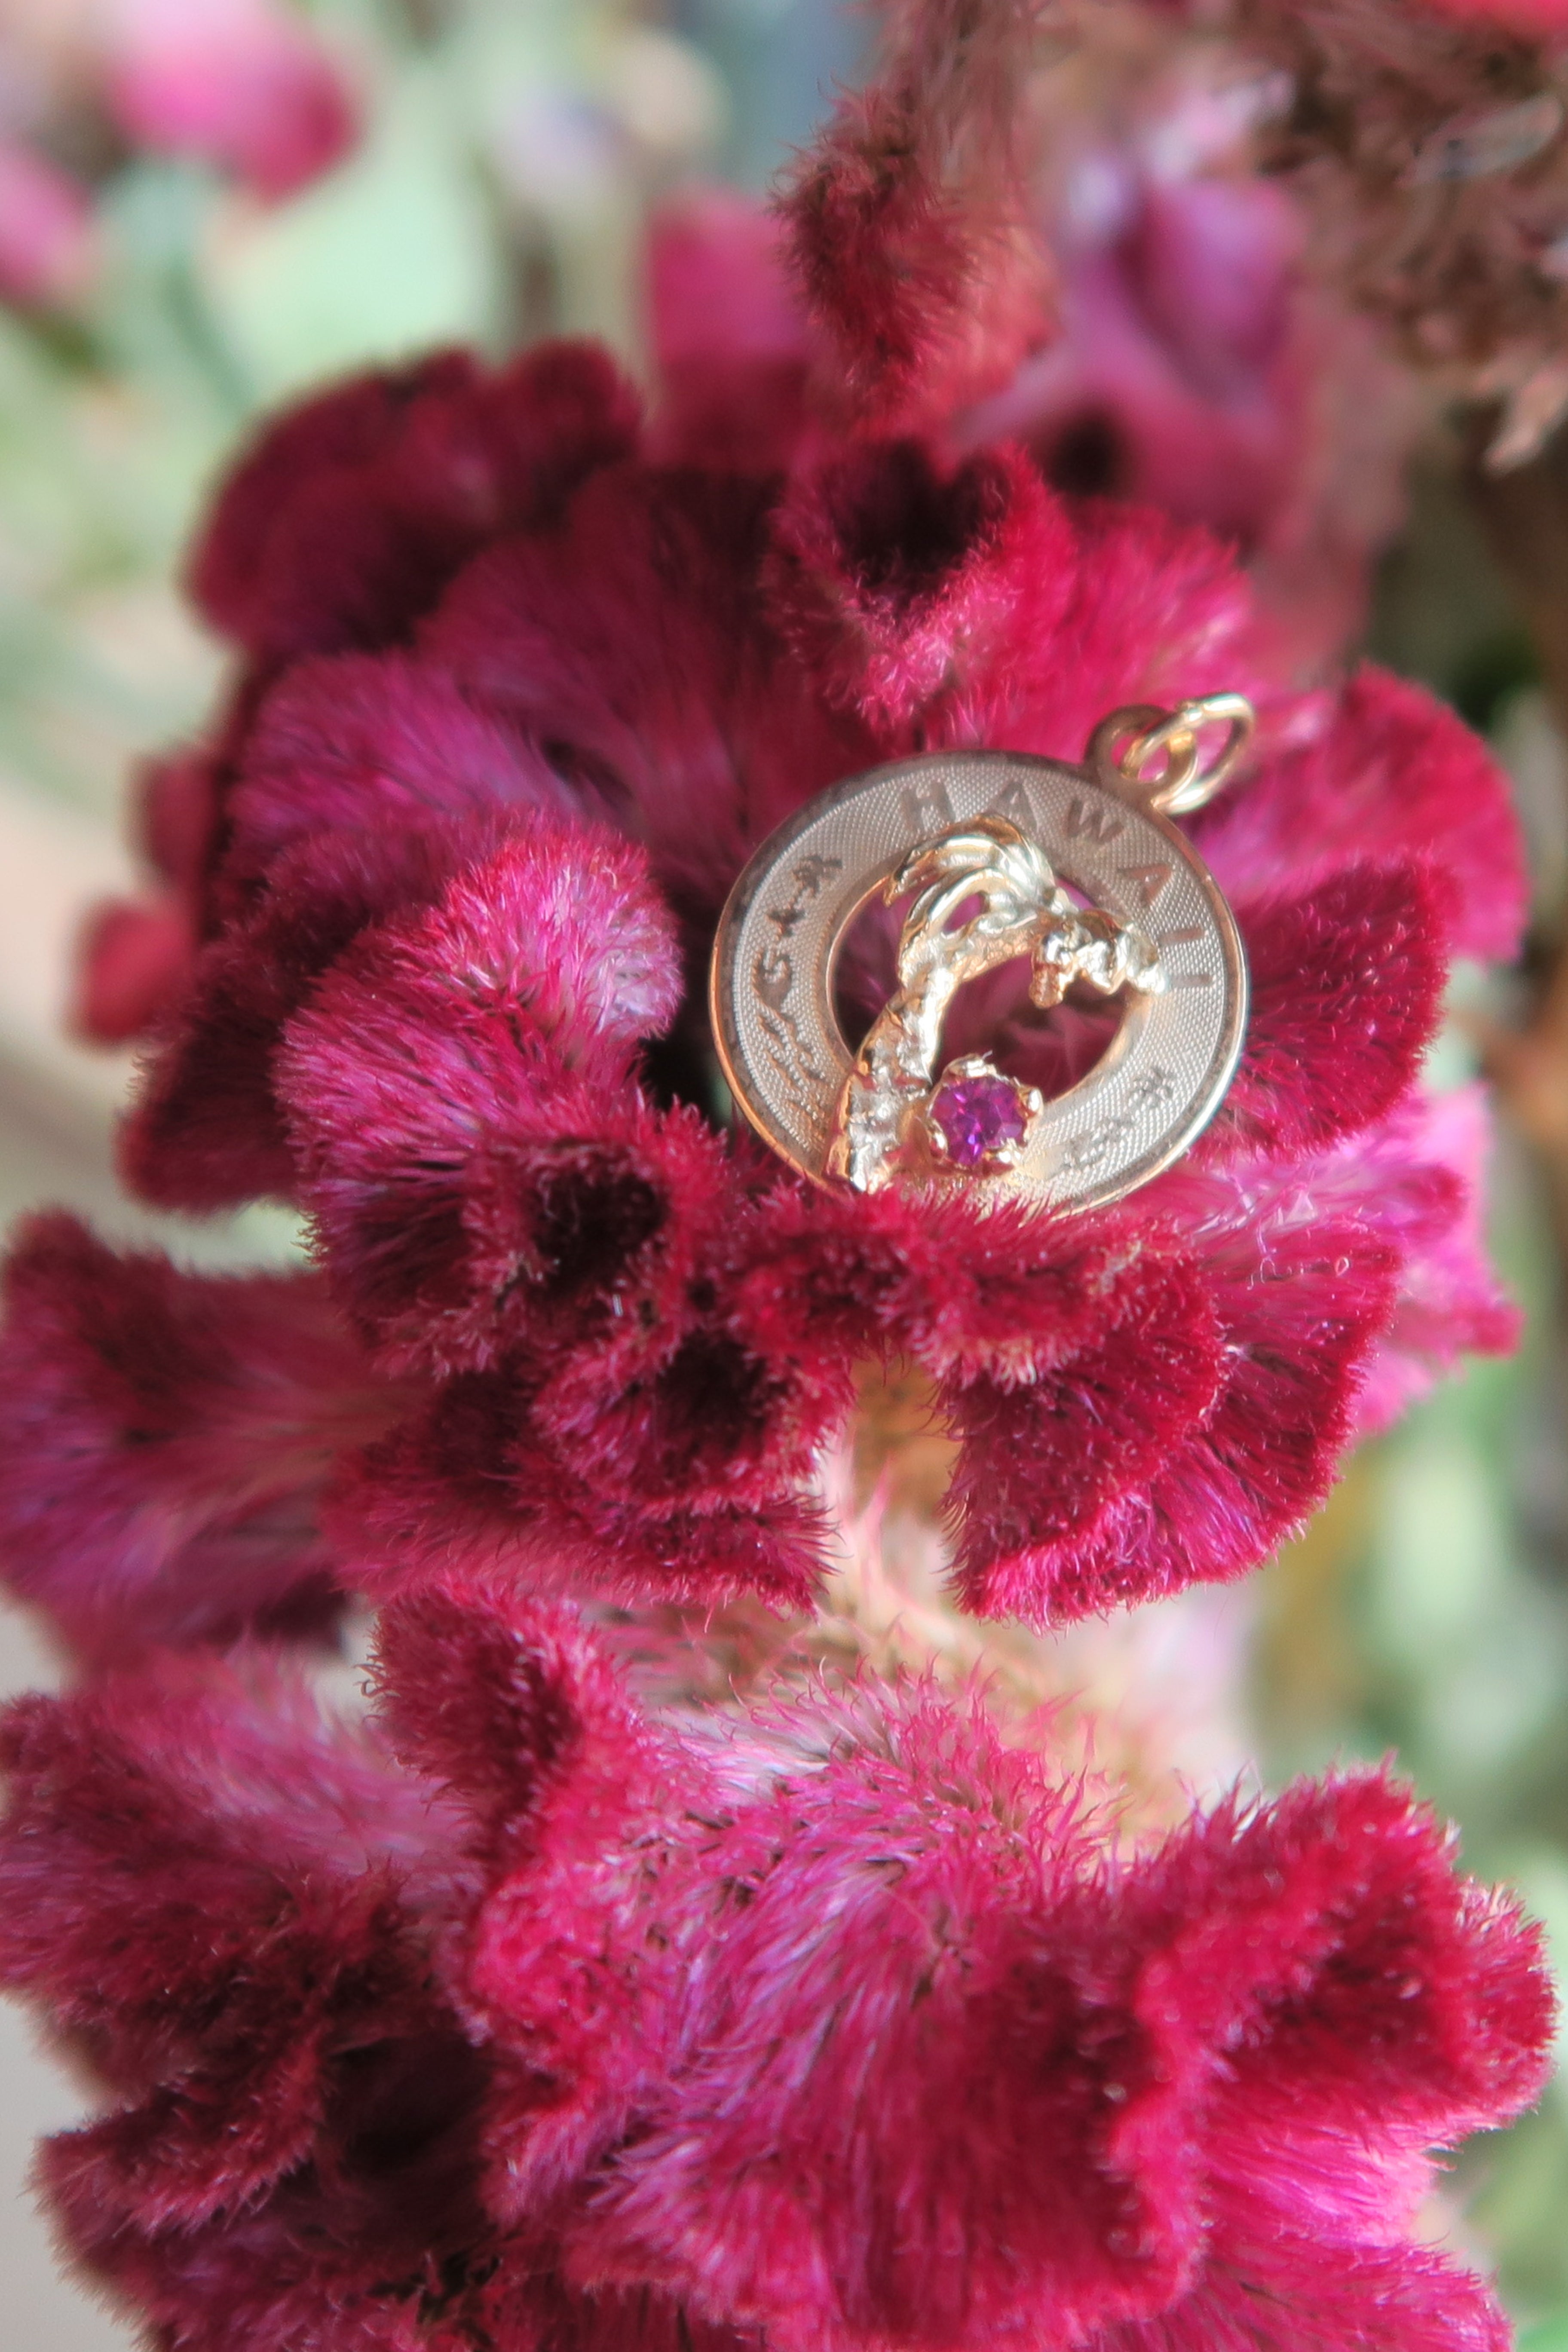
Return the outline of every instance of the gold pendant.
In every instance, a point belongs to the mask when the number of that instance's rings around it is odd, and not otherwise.
[[[870,1192],[890,1183],[970,1184],[1068,1211],[1114,1202],[1166,1168],[1190,1146],[1222,1102],[1240,1054],[1247,1013],[1247,965],[1233,915],[1212,875],[1171,819],[1206,802],[1234,771],[1251,734],[1254,714],[1240,696],[1215,696],[1167,713],[1141,705],[1114,713],[1094,731],[1084,768],[1002,751],[957,751],[911,759],[852,780],[819,796],[763,845],[737,880],[720,921],[710,979],[713,1032],[735,1102],[763,1139],[804,1175]],[[1122,1022],[1109,1049],[1079,1081],[1049,1101],[979,1054],[942,1064],[943,1021],[964,982],[1026,956],[1031,1001],[1048,1009],[1076,982],[1123,1001]],[[856,917],[874,898],[908,902],[898,943],[895,989],[853,1055],[833,1009],[837,961]],[[1203,764],[1200,740],[1217,725],[1226,730],[1218,755]]]

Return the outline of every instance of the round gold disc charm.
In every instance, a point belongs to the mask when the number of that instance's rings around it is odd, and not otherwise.
[[[1230,772],[1252,719],[1240,698],[1218,698],[1168,714],[1142,707],[1115,714],[1097,730],[1086,769],[1006,751],[960,751],[911,759],[854,779],[818,797],[765,843],[737,880],[719,925],[711,971],[712,1025],[725,1074],[739,1108],[769,1144],[808,1177],[873,1190],[890,1182],[974,1183],[1066,1211],[1107,1203],[1146,1182],[1186,1150],[1221,1103],[1240,1052],[1247,1013],[1247,966],[1234,918],[1212,875],[1161,807],[1194,808]],[[1048,1101],[979,1054],[942,1063],[942,1020],[963,982],[1026,955],[1033,1003],[1049,1008],[1075,983],[1123,1000],[1121,1024],[1109,1048],[1079,1081]],[[845,1042],[834,1007],[837,961],[857,915],[875,898],[905,904],[894,991],[855,1055]],[[1222,759],[1202,772],[1196,764],[1199,730],[1222,719],[1232,729]]]

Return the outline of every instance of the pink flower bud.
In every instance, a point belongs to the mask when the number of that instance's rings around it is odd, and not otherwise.
[[[154,152],[199,159],[233,173],[265,200],[278,200],[293,194],[341,161],[355,142],[359,110],[342,66],[294,14],[266,0],[113,0],[107,42],[110,107],[126,136]]]
[[[96,260],[94,231],[89,197],[78,183],[37,151],[11,138],[0,135],[0,299],[26,308],[46,308],[68,299],[85,286]]]

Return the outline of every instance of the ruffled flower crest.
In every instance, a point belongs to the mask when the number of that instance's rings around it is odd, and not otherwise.
[[[968,1605],[1048,1620],[1252,1567],[1319,1501],[1357,1422],[1373,1354],[1443,1253],[1459,1313],[1444,1347],[1499,1343],[1509,1325],[1473,1253],[1473,1152],[1433,1159],[1411,1104],[1450,953],[1507,950],[1522,901],[1515,840],[1495,770],[1457,723],[1416,690],[1365,670],[1335,693],[1300,697],[1273,679],[1242,575],[1205,533],[1133,510],[1065,501],[1012,449],[954,460],[910,439],[858,442],[778,478],[710,474],[612,452],[420,593],[430,609],[390,646],[265,655],[211,773],[220,790],[194,918],[206,940],[153,1040],[123,1156],[135,1187],[163,1205],[205,1211],[270,1192],[308,1213],[322,1279],[385,1398],[368,1449],[328,1428],[331,1469],[297,1509],[344,1585],[386,1590],[458,1552],[532,1580],[718,1600],[748,1586],[805,1606],[821,1570],[808,1477],[868,1355],[922,1365],[962,1444],[953,1487],[959,1587]],[[1189,1165],[1110,1213],[1066,1221],[801,1191],[739,1136],[717,1132],[701,975],[718,908],[744,856],[812,792],[889,755],[979,741],[1073,757],[1107,708],[1231,686],[1250,691],[1263,717],[1255,772],[1199,822],[1197,838],[1238,914],[1254,976],[1247,1050],[1223,1114]],[[582,469],[584,385],[604,416],[632,413],[597,362],[563,351],[469,388],[484,419],[526,398],[541,411],[504,443],[536,450],[564,431],[566,476]],[[1062,1084],[1072,1050],[1003,976],[963,1017],[1038,1084]],[[197,576],[243,575],[224,539],[254,530],[243,487],[284,465],[265,446],[222,505]],[[48,1433],[29,1411],[10,1528],[54,1524],[36,1480]],[[30,1276],[6,1346],[36,1354]],[[856,955],[846,982],[876,1004],[876,962]],[[298,418],[279,430],[314,459],[324,437]],[[442,432],[467,447],[451,390],[441,377]],[[151,1455],[115,1474],[163,1490]]]
[[[3,1737],[15,1797],[0,1848],[0,1973],[37,2000],[104,2084],[104,2115],[48,2144],[45,2170],[74,2251],[172,2338],[190,2347],[416,2347],[701,2346],[838,2352],[1037,2340],[1042,2327],[1099,2351],[1218,2342],[1247,2320],[1258,2345],[1492,2346],[1500,2322],[1480,2284],[1406,2235],[1434,2145],[1513,2113],[1537,2088],[1552,2005],[1535,1940],[1509,1906],[1459,1879],[1436,1825],[1376,1773],[1299,1787],[1254,1811],[1229,1805],[1118,1854],[1079,1786],[1001,1738],[981,1706],[925,1688],[808,1687],[788,1704],[689,1727],[648,1715],[605,1646],[573,1611],[446,1578],[390,1605],[381,1626],[379,1724],[335,1725],[273,1669],[179,1660],[13,1708]]]
[[[1057,2341],[1089,2352],[1501,2352],[1506,2329],[1488,2289],[1416,2234],[1437,2153],[1526,2105],[1543,2079],[1552,2006],[1537,1939],[1510,1904],[1458,1877],[1450,1839],[1385,1773],[1356,1772],[1137,1829],[1055,1753],[1051,1726],[962,1684],[805,1672],[828,1549],[820,1469],[870,1365],[914,1365],[952,1436],[950,1598],[1047,1625],[1253,1568],[1321,1500],[1344,1449],[1475,1346],[1511,1336],[1479,1237],[1479,1106],[1419,1087],[1451,957],[1510,952],[1524,896],[1504,786],[1481,746],[1428,697],[1371,668],[1306,692],[1233,551],[1194,522],[1062,493],[1026,442],[979,430],[977,402],[1047,327],[1010,95],[1043,12],[910,0],[881,80],[841,108],[768,226],[748,215],[725,251],[786,253],[796,293],[741,268],[735,303],[700,300],[713,247],[663,247],[668,304],[651,415],[602,352],[551,343],[496,371],[453,353],[333,388],[264,429],[224,487],[191,566],[196,599],[243,663],[215,733],[145,779],[143,832],[161,896],[98,927],[82,1003],[145,1051],[121,1164],[141,1198],[195,1213],[279,1199],[309,1223],[308,1269],[220,1277],[109,1247],[58,1215],[16,1237],[0,1351],[0,1540],[12,1585],[52,1621],[79,1679],[0,1723],[0,1983],[30,2000],[100,2093],[98,2113],[47,2145],[40,2174],[73,2257],[177,2352],[963,2352]],[[719,909],[748,855],[814,793],[891,757],[981,743],[1073,760],[1110,708],[1240,689],[1261,720],[1252,770],[1193,827],[1244,931],[1255,987],[1246,1052],[1222,1114],[1186,1160],[1111,1211],[1053,1218],[1006,1202],[807,1188],[730,1120],[705,1019],[705,969]],[[1104,1044],[1080,1011],[1042,1023],[1005,972],[954,1023],[1054,1090]],[[373,1704],[338,1717],[319,1702],[310,1654],[353,1595],[376,1604]],[[845,1015],[875,1009],[885,939],[845,958]],[[675,1626],[704,1657],[710,1705],[669,1695]],[[780,1663],[772,1699],[726,1675],[728,1639]]]

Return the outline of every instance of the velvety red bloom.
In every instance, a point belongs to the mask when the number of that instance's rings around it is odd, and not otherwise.
[[[1089,1346],[1025,1383],[984,1370],[948,1384],[946,1408],[964,1444],[953,1483],[960,1589],[972,1608],[1058,1620],[1243,1571],[1301,1522],[1331,1484],[1336,1461],[1355,1429],[1364,1364],[1395,1313],[1411,1222],[1373,1170],[1352,1160],[1348,1201],[1320,1186],[1315,1163],[1305,1157],[1225,1174],[1179,1171],[1150,1189],[1168,1235],[1183,1244],[1173,1264],[1127,1281]]]
[[[1268,180],[1202,168],[1223,108],[1198,72],[1176,81],[1176,92],[1121,88],[1110,62],[1112,136],[1087,141],[1070,92],[1051,115],[1052,142],[1067,152],[1041,207],[1063,278],[1058,330],[997,392],[955,416],[950,430],[959,449],[1009,437],[1026,444],[1048,478],[1066,488],[1132,499],[1226,533],[1243,553],[1283,653],[1309,678],[1331,667],[1364,624],[1372,562],[1398,522],[1404,454],[1418,422],[1413,393],[1367,328],[1303,270],[1300,209]],[[1172,157],[1189,154],[1189,175],[1177,173]]]
[[[652,1706],[668,1623],[812,1607],[827,1550],[816,1476],[868,1359],[918,1366],[959,1446],[950,1503],[956,1599],[1047,1624],[1254,1566],[1321,1499],[1343,1449],[1468,1345],[1507,1341],[1476,1237],[1474,1107],[1426,1101],[1419,1076],[1452,955],[1509,950],[1523,899],[1504,788],[1481,748],[1430,699],[1370,669],[1309,694],[1232,552],[1190,521],[1062,495],[1027,447],[948,431],[953,401],[1015,362],[1040,290],[1017,258],[1013,89],[1037,8],[900,7],[883,80],[845,105],[793,185],[784,233],[816,312],[803,343],[764,288],[731,337],[661,333],[665,391],[650,421],[603,353],[550,344],[496,372],[456,353],[335,388],[262,434],[221,494],[193,567],[202,610],[244,658],[216,733],[149,775],[143,830],[165,929],[100,921],[84,998],[100,1033],[153,1011],[122,1166],[144,1197],[197,1212],[272,1196],[308,1221],[309,1271],[218,1278],[108,1249],[66,1217],[23,1231],[0,1345],[0,1532],[8,1576],[72,1650],[79,1684],[0,1722],[0,1984],[28,1998],[101,2093],[98,2113],[46,2147],[40,2179],[75,2259],[175,2352],[955,2352],[1047,2344],[1112,2352],[1502,2352],[1491,2296],[1415,2233],[1438,2152],[1518,2111],[1543,2079],[1552,2004],[1536,1940],[1507,1902],[1458,1878],[1449,1839],[1385,1774],[1346,1775],[1137,1840],[976,1692],[794,1676],[771,1705]],[[1074,759],[1110,708],[1241,689],[1260,715],[1252,769],[1193,826],[1245,933],[1255,988],[1245,1055],[1221,1114],[1184,1161],[1110,1211],[1054,1217],[968,1192],[862,1194],[801,1183],[728,1118],[703,995],[717,914],[750,852],[813,793],[890,757],[980,744]],[[1010,970],[971,994],[948,1035],[1055,1092],[1104,1050],[1114,1013],[1041,1014]],[[370,1712],[329,1719],[297,1654],[356,1592],[381,1605]],[[844,960],[846,1019],[886,992],[888,937],[870,928]]]
[[[823,1565],[810,1478],[868,1357],[915,1361],[961,1442],[952,1493],[958,1589],[969,1605],[1048,1622],[1254,1566],[1314,1508],[1392,1370],[1506,1337],[1476,1258],[1472,1172],[1421,1111],[1418,1075],[1452,955],[1507,953],[1523,908],[1517,840],[1502,782],[1481,747],[1429,697],[1370,669],[1307,694],[1237,559],[1204,529],[1148,509],[1063,496],[1027,448],[1000,440],[955,453],[945,338],[975,289],[1011,281],[989,245],[1014,169],[1011,82],[1038,12],[1020,5],[964,16],[924,5],[898,14],[882,81],[842,110],[793,187],[777,235],[823,299],[797,345],[769,278],[731,336],[690,314],[715,249],[745,286],[763,233],[734,212],[661,252],[664,389],[645,440],[637,399],[602,352],[549,344],[493,373],[456,353],[331,390],[265,431],[221,492],[192,572],[205,614],[248,658],[215,739],[149,779],[148,848],[200,945],[153,1031],[121,1164],[145,1197],[196,1211],[279,1197],[309,1217],[321,1283],[277,1294],[312,1329],[324,1294],[383,1404],[364,1429],[321,1401],[300,1559],[380,1595],[463,1561],[542,1586],[716,1602],[746,1589],[807,1605]],[[890,757],[980,744],[1074,759],[1110,709],[1230,689],[1249,694],[1260,717],[1253,767],[1192,828],[1238,916],[1254,980],[1247,1042],[1225,1108],[1187,1162],[1111,1213],[1067,1219],[803,1189],[725,1120],[703,984],[718,911],[750,852],[813,793]],[[1015,1074],[1056,1093],[1110,1041],[1109,1009],[1041,1016],[1009,967],[956,1007],[948,1050],[994,1046]],[[840,975],[847,1013],[872,1014],[886,992],[886,937],[856,941]],[[90,1348],[73,1340],[37,1410],[71,1428],[92,1381]],[[100,933],[96,995],[121,1018],[154,957],[113,954]],[[8,1473],[24,1507],[47,1429]],[[855,293],[859,265],[878,268],[886,319]],[[923,436],[871,428],[918,413],[936,420]],[[952,230],[968,258],[924,268]]]
[[[1177,70],[1137,69],[1113,47],[1099,59],[1106,121],[1089,128],[1094,80],[1068,72],[1065,92],[1044,85],[1048,169],[1030,184],[1031,250],[1049,249],[1061,287],[1051,315],[1037,307],[1023,359],[1010,372],[996,362],[984,397],[958,397],[939,373],[921,416],[952,458],[1001,443],[1020,443],[1047,479],[1070,492],[1127,498],[1226,535],[1243,555],[1282,666],[1307,680],[1331,670],[1364,623],[1371,563],[1399,520],[1403,462],[1419,417],[1410,381],[1379,348],[1374,332],[1303,269],[1301,210],[1278,186],[1238,171],[1236,92],[1216,91],[1191,51]],[[730,193],[696,189],[670,200],[654,217],[648,241],[649,326],[660,395],[652,423],[658,454],[710,464],[731,442],[742,464],[785,463],[822,450],[824,388],[833,383],[832,337],[804,298],[783,222]]]
[[[403,640],[466,560],[498,533],[552,519],[593,468],[624,456],[636,445],[640,403],[605,353],[584,344],[554,344],[489,374],[463,352],[439,353],[403,370],[360,378],[309,400],[270,427],[234,467],[190,561],[191,589],[207,623],[242,646],[252,665],[212,746],[155,764],[142,780],[142,844],[150,864],[187,910],[193,939],[211,929],[210,890],[243,750],[251,747],[250,774],[291,773],[299,791],[300,758],[289,756],[296,697],[310,701],[309,672],[285,680],[252,745],[260,692],[284,665],[312,653],[391,646]],[[469,772],[482,798],[499,766],[531,765],[547,801],[562,796],[544,762],[498,744],[482,711],[467,721],[450,708],[437,725],[405,695],[379,714],[387,730],[374,739],[386,790],[409,764],[436,761],[451,782]],[[89,938],[79,1006],[88,1034],[116,1043],[125,1033],[124,951],[133,932],[120,911]],[[317,705],[342,736],[332,761],[350,785],[365,752],[354,740],[353,710],[396,694],[373,673],[356,681],[340,674],[317,690]],[[143,992],[143,1025],[174,1003],[178,975]],[[276,819],[265,840],[277,847]]]
[[[529,353],[490,375],[462,352],[438,355],[400,371],[357,380],[307,402],[269,430],[232,474],[192,561],[193,587],[205,617],[260,659],[395,641],[431,607],[459,564],[489,537],[557,512],[592,467],[627,452],[635,433],[638,404],[602,354],[585,346],[561,345]]]
[[[1507,951],[1523,904],[1515,834],[1496,770],[1458,722],[1419,691],[1369,670],[1307,697],[1279,682],[1242,574],[1205,533],[1136,509],[1068,501],[1005,446],[955,463],[911,439],[825,447],[780,477],[615,456],[634,409],[604,362],[568,348],[487,380],[458,362],[343,391],[285,421],[225,493],[200,565],[210,610],[243,632],[259,663],[198,786],[191,764],[158,774],[163,867],[195,895],[205,943],[154,1041],[123,1152],[132,1183],[163,1204],[205,1209],[274,1193],[310,1214],[324,1285],[385,1392],[368,1445],[322,1405],[326,1517],[311,1506],[301,1561],[383,1593],[466,1557],[542,1585],[808,1602],[821,1562],[808,1477],[866,1356],[912,1357],[935,1380],[962,1450],[953,1489],[959,1588],[970,1606],[1047,1621],[1252,1567],[1316,1506],[1356,1427],[1370,1368],[1506,1338],[1467,1234],[1474,1181],[1418,1114],[1415,1087],[1451,954]],[[975,741],[1073,758],[1110,707],[1239,686],[1260,708],[1258,761],[1193,827],[1241,922],[1254,976],[1247,1047],[1223,1111],[1189,1162],[1110,1213],[1062,1220],[804,1191],[742,1136],[721,1134],[701,982],[718,908],[749,851],[812,792],[888,756]],[[1043,1021],[1005,971],[962,1013],[949,1045],[996,1044],[1019,1074],[1055,1091],[1102,1050],[1104,1017]],[[348,651],[304,560],[331,509],[347,569],[384,599],[362,632],[405,641]],[[447,521],[379,570],[353,515],[402,532],[414,511]],[[71,1354],[37,1410],[73,1416],[88,1359]],[[847,961],[845,985],[870,1012],[885,990],[871,950]],[[309,623],[309,648],[291,662],[271,612]],[[6,1474],[25,1496],[49,1449],[32,1444]]]
[[[1485,1166],[1491,1138],[1484,1090],[1473,1085],[1442,1097],[1415,1098],[1401,1119],[1390,1121],[1358,1170],[1358,1146],[1344,1145],[1319,1174],[1323,1197],[1344,1185],[1359,1190],[1384,1177],[1381,1218],[1400,1233],[1405,1268],[1394,1312],[1373,1357],[1358,1404],[1359,1423],[1369,1431],[1385,1427],[1451,1369],[1466,1350],[1504,1354],[1516,1343],[1520,1312],[1501,1293],[1489,1260],[1482,1225]]]
[[[294,1181],[293,1159],[273,1087],[272,1066],[284,1024],[338,955],[375,919],[433,894],[467,852],[499,838],[500,824],[437,828],[417,825],[308,836],[277,859],[274,891],[199,951],[187,987],[157,1025],[161,1047],[122,1139],[121,1160],[128,1181],[145,1197],[171,1207],[202,1211],[261,1192],[289,1192]]]
[[[533,825],[457,876],[437,906],[378,925],[344,954],[286,1029],[277,1078],[325,1252],[384,1363],[444,1370],[488,1369],[531,1338],[554,1353],[571,1349],[574,1312],[603,1321],[614,1301],[629,1345],[640,1345],[661,1286],[679,1295],[693,1277],[692,1245],[724,1184],[720,1150],[690,1117],[662,1118],[628,1098],[636,1042],[666,1028],[679,998],[671,928],[637,852],[606,833]],[[605,1111],[620,1097],[628,1113],[618,1129]],[[639,1277],[639,1254],[658,1241],[658,1256]],[[677,1244],[671,1219],[684,1209],[687,1238]]]
[[[88,2270],[173,2344],[225,2352],[859,2352],[1067,2341],[1100,2352],[1319,2345],[1345,2352],[1495,2352],[1507,2333],[1485,2288],[1412,2233],[1435,2150],[1516,2112],[1542,2079],[1552,2004],[1536,1939],[1507,1901],[1458,1877],[1442,1828],[1381,1774],[1344,1776],[1250,1811],[1227,1803],[1158,1841],[1118,1850],[1078,1785],[1002,1738],[979,1704],[910,1687],[812,1689],[784,1707],[688,1726],[648,1717],[578,1616],[443,1580],[390,1608],[381,1630],[382,1726],[335,1726],[273,1667],[173,1662],[12,1708],[2,1736],[13,1801],[0,1840],[0,1978],[31,2000],[102,2086],[102,2113],[47,2146],[42,2178],[68,2245]]]
[[[789,276],[788,248],[782,225],[769,211],[735,190],[715,185],[688,189],[656,210],[649,224],[647,255],[647,326],[659,396],[649,424],[651,454],[671,462],[732,462],[744,468],[764,468],[798,450],[811,433],[814,357],[804,304]]]
[[[306,1691],[268,1672],[164,1667],[143,1679],[121,1675],[66,1706],[32,1698],[12,1709],[4,1739],[13,1799],[5,1838],[9,1906],[0,1968],[11,1990],[30,1992],[103,2087],[103,2115],[45,2149],[46,2189],[79,2253],[146,2322],[190,2344],[415,2345],[417,2302],[453,2243],[471,2239],[465,2100],[471,2105],[479,2064],[437,1989],[415,1916],[444,1874],[437,1850],[452,1830],[428,1788],[395,1780],[374,1740],[321,1720]],[[362,2315],[331,2333],[355,2287]]]
[[[314,1277],[276,1276],[217,1277],[183,1272],[156,1254],[119,1257],[69,1216],[50,1215],[24,1225],[9,1260],[0,1358],[0,1552],[12,1590],[46,1608],[79,1656],[119,1660],[142,1645],[232,1638],[250,1625],[319,1630],[336,1614],[342,1598],[317,1526],[319,1495],[339,1449],[375,1434],[396,1414],[395,1394],[373,1371]]]

